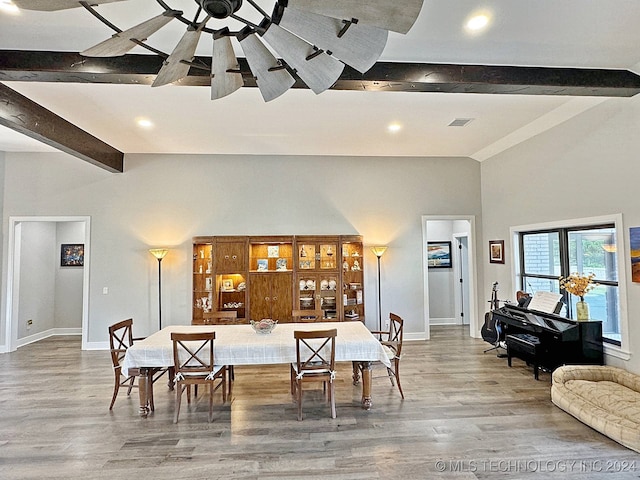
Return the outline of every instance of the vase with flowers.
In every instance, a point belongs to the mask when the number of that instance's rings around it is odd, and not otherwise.
[[[583,275],[578,273],[574,273],[566,277],[560,277],[560,287],[569,293],[580,298],[580,299],[576,304],[576,315],[578,321],[584,321],[589,320],[589,305],[584,300],[585,295],[596,287],[598,284],[594,282],[595,274]]]

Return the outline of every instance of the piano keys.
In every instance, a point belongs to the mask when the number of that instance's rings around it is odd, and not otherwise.
[[[506,305],[492,312],[496,317],[496,322],[500,322],[504,337],[508,335],[527,334],[537,337],[539,342],[535,349],[535,363],[541,367],[551,371],[562,365],[569,364],[586,364],[603,365],[604,361],[602,337],[602,321],[576,321],[553,314],[528,309],[512,305]]]

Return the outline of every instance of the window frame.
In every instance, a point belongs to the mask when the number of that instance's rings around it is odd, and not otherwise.
[[[620,342],[607,338],[604,343],[605,353],[627,361],[630,357],[626,286],[627,282],[626,261],[628,254],[626,247],[626,233],[623,228],[622,214],[604,216],[584,218],[555,222],[517,226],[510,229],[511,237],[511,245],[513,254],[512,271],[513,284],[516,289],[521,289],[523,284],[524,261],[522,253],[522,234],[557,232],[563,230],[567,232],[572,231],[587,230],[605,226],[614,228],[616,232],[617,265],[618,275],[617,287],[618,291]],[[569,267],[569,255],[568,244],[560,248],[561,272],[564,264]],[[561,234],[558,237],[561,243],[567,243],[569,237]],[[557,280],[557,276],[547,275],[540,275],[539,278]],[[599,281],[599,283],[608,285],[617,283],[610,281]],[[539,276],[529,274],[526,276],[534,278]]]

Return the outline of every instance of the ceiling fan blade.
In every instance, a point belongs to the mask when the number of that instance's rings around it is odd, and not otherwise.
[[[222,36],[218,38],[214,38],[213,46],[212,65],[211,99],[213,100],[221,98],[234,92],[243,86],[243,80],[230,38],[229,36]]]
[[[389,31],[383,29],[366,25],[356,24],[325,16],[292,8],[285,8],[278,24],[289,31],[323,49],[350,66],[363,73],[370,69],[380,57],[385,47]]]
[[[402,33],[406,33],[410,30],[418,16],[423,4],[423,0],[325,0],[321,1],[315,0],[288,0],[289,7],[311,12],[335,18],[347,20],[357,19],[359,24],[364,24]]]
[[[81,52],[80,55],[91,57],[111,57],[122,56],[135,47],[139,42],[143,42],[151,35],[156,32],[176,17],[183,13],[179,11],[165,11],[165,12],[125,31],[115,34],[110,38],[100,43]]]
[[[53,11],[74,8],[82,6],[79,0],[13,0],[13,2],[19,9],[45,11]],[[91,0],[89,3],[93,5],[116,2],[125,0]]]
[[[188,74],[190,67],[189,63],[193,60],[199,39],[202,31],[201,28],[196,28],[189,26],[187,30],[176,46],[173,51],[165,61],[152,85],[154,87],[165,85],[176,81],[184,77]]]
[[[278,97],[287,91],[295,82],[295,80],[284,67],[272,54],[257,36],[254,32],[250,34],[238,36],[240,43],[252,73],[256,79],[258,87],[265,101],[268,102]]]
[[[307,86],[317,94],[321,93],[331,87],[340,76],[344,68],[344,64],[324,52],[315,50],[310,44],[276,24],[271,24],[263,36],[264,40],[276,50],[289,65],[295,69],[297,73]]]

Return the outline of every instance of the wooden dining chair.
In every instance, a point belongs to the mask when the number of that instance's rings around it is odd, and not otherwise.
[[[306,331],[294,331],[294,336],[296,343],[296,362],[291,364],[291,392],[296,398],[298,410],[298,420],[302,421],[302,406],[303,384],[311,382],[322,382],[324,390],[328,392],[331,409],[331,418],[336,418],[335,395],[334,385],[335,375],[335,341],[337,334],[337,328],[328,330]]]
[[[316,310],[293,310],[292,313],[293,322],[316,322],[323,321],[323,311],[320,309]]]
[[[209,412],[208,421],[211,422],[213,417],[213,394],[218,388],[222,387],[223,402],[226,402],[226,376],[224,366],[215,365],[213,347],[216,332],[178,333],[174,331],[171,336],[175,369],[176,393],[176,399],[174,423],[178,423],[182,394],[186,389],[188,404],[191,400],[190,391],[191,385],[207,385],[209,389]]]
[[[109,326],[109,332],[110,352],[115,379],[114,389],[112,399],[108,410],[112,410],[119,392],[120,387],[127,387],[127,395],[130,395],[132,389],[137,386],[135,383],[135,375],[123,377],[121,364],[126,354],[127,349],[135,342],[144,338],[133,338],[133,319],[130,318]],[[157,368],[153,369],[149,372],[149,380],[147,384],[149,404],[151,410],[154,410],[153,395],[153,385],[168,369]],[[169,382],[171,389],[173,387],[172,377]],[[171,367],[170,378],[174,370]]]
[[[224,310],[222,311],[216,311],[208,313],[206,318],[204,320],[204,324],[232,324],[236,323],[237,315],[237,310]],[[228,377],[227,384],[228,390],[227,395],[230,396],[231,394],[233,382],[235,379],[235,372],[232,365],[230,365],[225,367]],[[197,384],[194,389],[197,396]]]
[[[404,396],[400,380],[400,375],[399,368],[402,350],[403,336],[403,326],[404,322],[402,318],[394,313],[390,313],[389,320],[389,331],[372,331],[373,334],[382,336],[381,342],[386,354],[391,362],[391,367],[387,367],[387,373],[393,387],[394,385],[394,379],[403,400]]]

